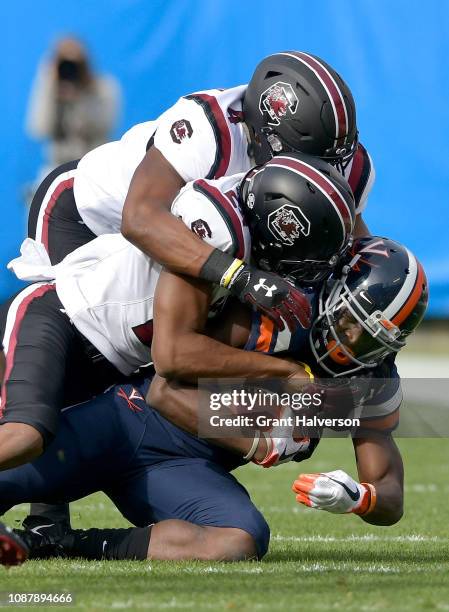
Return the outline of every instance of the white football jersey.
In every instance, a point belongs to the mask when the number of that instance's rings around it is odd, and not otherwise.
[[[120,140],[100,146],[87,154],[80,161],[75,175],[74,194],[79,212],[84,222],[96,235],[119,232],[124,202],[133,174],[152,143],[164,156],[186,183],[199,178],[215,179],[248,171],[252,164],[248,151],[248,141],[243,123],[242,100],[246,85],[223,90],[217,89],[195,93],[181,98],[156,120],[136,125],[126,132]]]
[[[62,263],[54,267],[57,293],[67,314],[80,332],[110,361],[122,372],[127,375],[151,361],[150,348],[152,335],[153,301],[161,266],[131,244],[120,234],[104,234],[76,250],[66,257]],[[242,179],[242,175],[223,178],[217,181],[201,180],[188,183],[181,191],[173,203],[172,212],[200,237],[213,246],[248,261],[251,247],[249,234],[238,205],[236,189]],[[214,290],[211,311],[218,309],[228,292],[218,287]]]
[[[95,235],[120,232],[123,206],[133,174],[150,146],[154,145],[186,182],[201,178],[216,179],[242,172],[247,172],[254,162],[248,154],[248,139],[242,113],[242,101],[247,86],[244,85],[222,90],[217,89],[199,92],[182,97],[156,120],[136,125],[126,132],[120,140],[103,145],[84,155],[74,173],[74,195],[81,218]],[[357,152],[345,171],[345,175],[355,195],[357,213],[363,209],[374,179],[374,171],[370,157],[363,146],[359,145]]]

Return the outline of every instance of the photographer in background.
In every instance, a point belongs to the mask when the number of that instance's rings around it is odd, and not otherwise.
[[[73,37],[66,37],[59,40],[51,57],[39,66],[30,97],[27,120],[27,130],[30,136],[37,139],[48,139],[48,150],[45,165],[41,170],[40,175],[47,173],[60,164],[82,157],[87,152],[108,140],[116,122],[120,104],[120,86],[114,78],[108,75],[98,75],[94,73],[86,49],[80,41]]]

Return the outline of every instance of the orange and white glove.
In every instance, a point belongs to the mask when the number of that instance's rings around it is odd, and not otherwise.
[[[358,483],[342,470],[336,470],[331,472],[304,474],[300,474],[298,479],[294,481],[292,488],[298,502],[315,509],[323,510],[333,513],[354,513],[360,515],[365,515],[373,511],[376,504],[376,491],[374,486],[368,483]]]
[[[264,432],[267,445],[267,452],[265,458],[260,461],[253,459],[253,462],[265,468],[276,466],[294,460],[298,460],[298,457],[304,454],[310,456],[309,450],[311,446],[311,439],[307,437],[296,439],[292,437],[273,437],[273,432],[268,433]]]

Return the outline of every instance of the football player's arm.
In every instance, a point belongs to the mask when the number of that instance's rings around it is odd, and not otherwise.
[[[154,332],[152,344],[152,356],[156,372],[164,378],[195,382],[200,378],[226,377],[247,378],[267,378],[301,376],[301,367],[289,359],[279,359],[260,353],[249,352],[224,344],[205,334],[207,320],[211,298],[212,286],[204,281],[190,279],[164,270],[161,274],[156,288],[154,304]]]
[[[179,174],[156,147],[152,145],[134,173],[124,205],[121,230],[124,236],[146,254],[174,272],[191,276],[198,277],[203,266],[213,250],[212,246],[201,240],[170,212],[171,203],[185,183]]]
[[[162,378],[156,374],[153,379],[146,397],[147,403],[157,410],[163,417],[194,436],[198,436],[199,400],[199,392],[197,388]],[[214,438],[211,442],[242,457],[250,451],[253,443],[253,438],[246,437],[234,438],[227,436],[225,439]],[[252,458],[260,462],[264,459],[267,453],[267,444],[263,435],[259,441],[256,451]]]
[[[376,493],[376,503],[372,512],[360,517],[366,522],[377,525],[390,525],[399,521],[403,513],[403,478],[404,472],[402,458],[395,442],[391,435],[381,433],[377,435],[373,433],[368,438],[354,438],[353,441],[360,482],[369,483],[374,486]]]

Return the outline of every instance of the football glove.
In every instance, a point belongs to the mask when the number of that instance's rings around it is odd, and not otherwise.
[[[249,265],[242,263],[232,277],[227,286],[231,294],[235,295],[240,301],[251,304],[259,311],[270,318],[281,331],[285,328],[284,321],[292,333],[300,325],[305,329],[309,328],[311,323],[311,306],[307,296],[293,285],[279,276],[270,272],[266,272]]]
[[[336,470],[331,472],[304,474],[300,474],[298,479],[294,481],[292,488],[298,502],[313,508],[339,514],[344,513],[354,513],[360,515],[366,515],[374,509],[376,502],[376,492],[374,486],[368,483],[358,483],[342,470]]]
[[[303,461],[303,454],[306,453],[310,456],[308,452],[312,441],[307,437],[299,439],[280,437],[272,437],[269,432],[263,432],[267,445],[267,453],[263,460],[259,461],[253,458],[253,462],[265,468],[276,466],[294,460]],[[300,455],[302,459],[297,459]]]
[[[277,422],[288,424],[283,424],[275,425],[262,432],[267,444],[267,451],[265,457],[260,461],[253,459],[254,463],[266,468],[279,465],[293,460],[300,455],[307,453],[312,442],[308,436],[297,430],[295,423],[295,412],[288,406],[283,406],[276,416],[270,415],[272,418],[281,419]]]
[[[218,284],[227,289],[242,302],[252,304],[261,312],[273,320],[279,329],[283,330],[286,322],[292,332],[300,325],[306,329],[310,327],[311,321],[311,307],[308,299],[304,293],[278,275],[260,270],[218,249],[214,249],[200,270],[199,277],[204,280]]]

